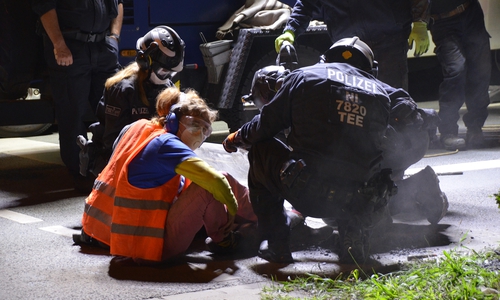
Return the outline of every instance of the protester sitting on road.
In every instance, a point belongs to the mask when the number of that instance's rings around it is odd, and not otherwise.
[[[99,122],[92,124],[89,129],[93,133],[92,140],[86,141],[83,136],[79,136],[77,142],[82,149],[80,156],[80,173],[84,176],[97,176],[105,166],[111,154],[113,144],[123,127],[139,119],[150,119],[155,113],[156,97],[163,89],[175,86],[171,79],[177,72],[182,71],[185,45],[183,41],[173,29],[167,26],[158,26],[137,40],[137,55],[135,61],[106,81],[104,92],[97,108],[97,115]]]
[[[187,250],[196,234],[203,225],[209,238],[207,242],[209,250],[215,253],[229,253],[236,250],[241,241],[238,228],[244,224],[255,225],[256,218],[249,201],[248,190],[229,174],[217,171],[196,155],[194,150],[198,148],[212,132],[211,124],[216,120],[217,112],[210,109],[195,91],[180,92],[175,86],[164,90],[157,97],[156,110],[159,116],[150,120],[141,119],[125,127],[120,134],[110,161],[96,179],[93,190],[86,200],[82,222],[83,226],[81,234],[74,237],[75,243],[87,243],[108,246],[112,255],[130,257],[139,262],[145,261],[160,262],[176,257]]]
[[[435,118],[432,112],[418,109],[408,93],[401,89],[394,88],[376,79],[376,64],[371,49],[356,37],[337,41],[324,55],[325,62],[296,70],[284,78],[283,83],[273,99],[262,107],[261,113],[226,138],[223,145],[227,152],[236,152],[238,147],[250,147],[248,157],[250,162],[249,179],[250,198],[258,220],[259,231],[268,242],[268,248],[259,250],[260,257],[272,262],[293,263],[289,245],[289,219],[284,212],[283,203],[285,199],[292,204],[294,208],[308,216],[323,218],[333,218],[337,221],[340,237],[340,262],[365,262],[369,256],[369,232],[386,214],[389,198],[397,192],[391,177],[391,166],[398,171],[405,162],[392,166],[384,163],[384,151],[400,139],[392,140],[399,135],[388,134],[393,128],[414,127],[427,133],[425,129]],[[290,127],[286,145],[275,138],[276,134]],[[444,197],[439,197],[439,215],[443,210]],[[403,143],[397,149],[420,146]]]

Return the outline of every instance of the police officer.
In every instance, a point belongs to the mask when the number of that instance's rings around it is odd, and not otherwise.
[[[392,168],[392,178],[398,187],[398,193],[392,197],[389,203],[389,216],[383,220],[387,222],[392,222],[392,217],[401,213],[410,214],[417,218],[427,219],[431,224],[437,224],[446,214],[448,207],[448,200],[445,194],[440,189],[438,176],[430,166],[426,166],[423,170],[406,177],[405,172],[409,167],[422,159],[426,153],[430,142],[430,137],[434,134],[439,119],[435,110],[417,108],[417,104],[403,91],[396,88],[391,95],[391,114],[388,127],[384,139],[382,168]],[[250,94],[243,96],[243,101],[252,101],[260,110],[272,100],[290,72],[282,66],[270,65],[256,71],[253,79]],[[288,128],[285,132],[281,132],[275,137],[286,143],[286,136],[289,132]],[[323,218],[324,222],[335,227],[337,221],[332,218]],[[393,101],[399,97],[405,100],[399,101]]]
[[[81,174],[86,177],[88,170],[95,176],[98,175],[108,161],[112,151],[113,145],[121,130],[127,125],[140,119],[150,119],[156,112],[156,98],[161,91],[168,87],[173,87],[172,77],[183,69],[185,43],[180,37],[175,30],[167,26],[162,25],[156,27],[137,40],[137,53],[136,60],[107,80],[105,85],[105,89],[97,108],[97,115],[99,122],[92,124],[89,129],[93,134],[92,141],[86,141],[82,135],[77,141],[82,149],[81,156]]]
[[[428,51],[429,39],[426,26],[429,19],[429,10],[430,0],[402,0],[398,1],[388,0],[355,1],[323,0],[297,0],[293,8],[292,13],[286,24],[282,34],[275,41],[276,51],[279,51],[281,44],[285,41],[292,43],[307,29],[312,18],[326,22],[328,33],[332,42],[348,37],[357,36],[369,45],[377,58],[380,67],[378,79],[394,87],[401,87],[408,91],[408,82],[407,51],[415,45],[415,55],[420,55]]]
[[[387,141],[386,132],[392,122],[391,107],[398,107],[396,111],[405,117],[405,123],[421,124],[425,121],[406,91],[393,88],[375,78],[376,64],[371,49],[356,37],[339,40],[324,55],[325,63],[299,69],[286,76],[281,87],[271,102],[263,106],[261,113],[226,138],[223,145],[227,152],[237,151],[237,147],[251,147],[248,155],[250,163],[249,186],[252,204],[259,219],[259,228],[263,238],[268,240],[268,248],[259,252],[260,257],[273,262],[289,263],[293,262],[288,243],[289,236],[288,219],[283,210],[284,198],[296,209],[307,216],[337,219],[341,243],[340,262],[364,262],[368,257],[369,230],[381,220],[385,213],[389,197],[397,192],[391,178],[391,169],[382,166],[384,148],[393,143]],[[278,133],[290,127],[286,145],[273,137]]]
[[[479,0],[432,0],[430,30],[436,47],[435,51],[442,68],[443,80],[439,88],[439,116],[441,120],[439,125],[440,139],[444,148],[449,150],[462,149],[466,147],[470,149],[484,147],[484,139],[482,128],[488,115],[487,108],[490,102],[488,93],[491,73],[491,57],[489,35],[485,27],[484,15]],[[467,111],[462,118],[467,130],[465,139],[458,136],[458,121],[460,117],[459,110],[465,102]]]
[[[49,73],[52,93],[55,105],[55,110],[59,133],[60,153],[62,160],[74,177],[77,189],[86,188],[85,181],[79,174],[79,148],[75,142],[75,138],[79,135],[86,136],[88,121],[94,121],[95,110],[102,93],[106,79],[118,71],[118,45],[123,16],[123,5],[121,0],[104,0],[100,1],[84,0],[80,1],[58,0],[33,0],[33,9],[40,16],[40,20],[44,30],[44,51]]]

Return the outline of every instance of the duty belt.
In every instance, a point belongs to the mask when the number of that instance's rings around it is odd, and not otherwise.
[[[448,12],[434,15],[431,15],[431,17],[434,21],[435,20],[443,19],[455,16],[464,12],[471,2],[471,0],[468,0],[454,9]]]
[[[67,38],[81,41],[86,42],[99,42],[103,40],[109,32],[95,33],[89,33],[78,31],[63,31],[62,33],[65,38]]]

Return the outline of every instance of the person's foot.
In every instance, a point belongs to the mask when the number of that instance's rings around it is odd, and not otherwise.
[[[446,134],[440,137],[440,139],[441,143],[446,150],[461,150],[465,148],[466,147],[466,143],[464,139],[463,138],[459,138],[457,135],[453,134]]]
[[[73,241],[75,245],[85,245],[103,248],[105,249],[109,249],[109,246],[89,236],[88,236],[82,229],[80,234],[73,234],[72,237]]]
[[[288,242],[282,241],[284,242],[280,242],[268,243],[261,248],[258,252],[258,256],[270,262],[275,263],[286,264],[290,264],[294,262],[291,252],[289,248]]]
[[[226,255],[231,254],[238,250],[240,244],[241,236],[240,232],[230,232],[222,241],[218,242],[214,242],[210,236],[206,238],[205,242],[210,252],[220,255]]]
[[[444,216],[447,212],[449,206],[447,197],[440,189],[438,176],[430,166],[427,166],[422,170],[408,178],[416,181],[416,185],[419,189],[416,194],[415,199],[418,208],[431,224],[437,224]]]
[[[484,145],[484,135],[481,128],[477,129],[473,128],[469,128],[467,131],[466,136],[466,140],[465,138],[466,144],[468,149],[475,149],[482,148]]]
[[[286,210],[286,213],[289,220],[290,225],[290,229],[292,229],[298,225],[304,224],[305,219],[301,213],[296,210],[292,208],[291,210]]]
[[[369,232],[361,228],[350,226],[339,226],[340,243],[340,247],[339,262],[345,264],[364,264],[369,258]]]

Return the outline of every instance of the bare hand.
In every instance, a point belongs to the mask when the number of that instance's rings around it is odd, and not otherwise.
[[[53,49],[54,50],[54,54],[57,64],[61,66],[68,66],[73,64],[73,59],[72,54],[68,47],[65,45]]]

